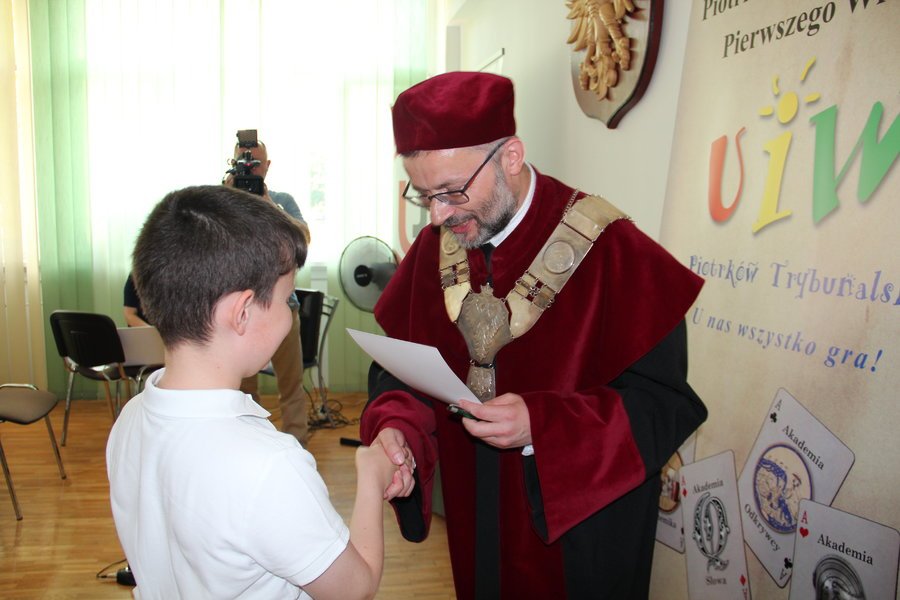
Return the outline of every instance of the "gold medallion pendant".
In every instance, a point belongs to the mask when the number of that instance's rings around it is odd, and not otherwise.
[[[494,297],[492,285],[485,283],[477,294],[472,289],[467,255],[450,229],[443,228],[440,243],[439,272],[447,313],[451,321],[456,323],[467,345],[470,361],[466,385],[482,403],[496,396],[495,358],[499,351],[512,340],[527,333],[545,311],[551,307],[556,296],[574,272],[597,238],[612,221],[629,218],[606,201],[596,196],[585,196],[575,202],[578,191],[574,190],[561,220],[531,264],[504,299]]]
[[[463,301],[457,324],[467,344],[470,358],[470,366],[467,379],[467,387],[482,401],[492,398],[496,395],[496,384],[493,366],[496,353],[512,339],[509,324],[509,314],[505,301],[494,297],[492,287],[486,283],[478,293],[470,292]]]

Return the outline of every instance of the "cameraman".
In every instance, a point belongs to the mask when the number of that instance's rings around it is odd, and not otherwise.
[[[291,329],[272,357],[271,361],[278,387],[282,422],[281,430],[292,435],[306,448],[309,437],[308,412],[309,403],[302,386],[303,377],[302,354],[298,305],[292,305],[292,325]],[[255,145],[249,147],[236,144],[234,150],[235,162],[246,157],[248,151],[254,163],[248,174],[258,176],[262,181],[261,195],[274,203],[299,222],[308,244],[310,238],[309,229],[293,197],[288,193],[269,190],[264,181],[271,162],[268,158],[265,144],[261,141],[255,141]],[[250,395],[259,403],[258,386],[258,375],[243,379],[240,390]],[[228,174],[222,184],[231,187],[235,186],[235,174]]]

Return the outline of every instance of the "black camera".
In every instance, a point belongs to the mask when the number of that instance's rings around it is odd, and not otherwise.
[[[242,150],[240,155],[232,161],[232,168],[225,173],[233,175],[233,186],[261,196],[266,193],[262,176],[252,174],[253,168],[259,165],[260,161],[253,158],[250,148],[258,147],[257,130],[239,130],[237,133],[238,145]]]

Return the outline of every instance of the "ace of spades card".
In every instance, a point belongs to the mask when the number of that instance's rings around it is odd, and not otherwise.
[[[681,508],[686,531],[685,550],[689,595],[692,600],[708,599],[713,600],[728,599],[749,600],[750,594],[747,566],[740,520],[740,504],[737,491],[733,452],[728,450],[721,453],[682,467],[679,474],[682,499]]]
[[[897,590],[898,558],[900,554],[900,533],[894,529],[849,513],[804,499],[799,506],[799,515],[793,559],[794,567],[790,587],[790,600],[815,600],[819,598],[895,598]]]
[[[661,485],[656,540],[681,553],[684,553],[684,530],[682,518],[681,503],[680,469],[683,465],[690,464],[694,458],[696,442],[696,433],[690,436],[667,462],[660,471]]]
[[[794,537],[797,527],[800,501],[806,498],[829,506],[854,462],[854,453],[784,389],[779,389],[768,411],[755,443],[742,470],[738,484],[745,541],[780,588],[786,585],[792,574]]]

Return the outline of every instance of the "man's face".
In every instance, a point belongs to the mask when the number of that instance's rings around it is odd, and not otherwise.
[[[267,150],[262,146],[255,146],[257,147],[245,148],[236,147],[234,158],[237,159],[243,156],[244,152],[251,151],[252,159],[260,161],[260,164],[252,168],[251,174],[258,176],[265,179],[270,162],[267,157]]]
[[[448,205],[433,199],[429,211],[431,224],[435,226],[447,226],[455,235],[461,246],[471,249],[484,244],[498,233],[510,222],[518,207],[518,202],[505,179],[495,156],[484,168],[466,191],[469,201],[459,205]],[[419,193],[429,194],[462,188],[485,159],[486,152],[463,148],[459,149],[423,152],[413,157],[402,159],[414,190]]]

